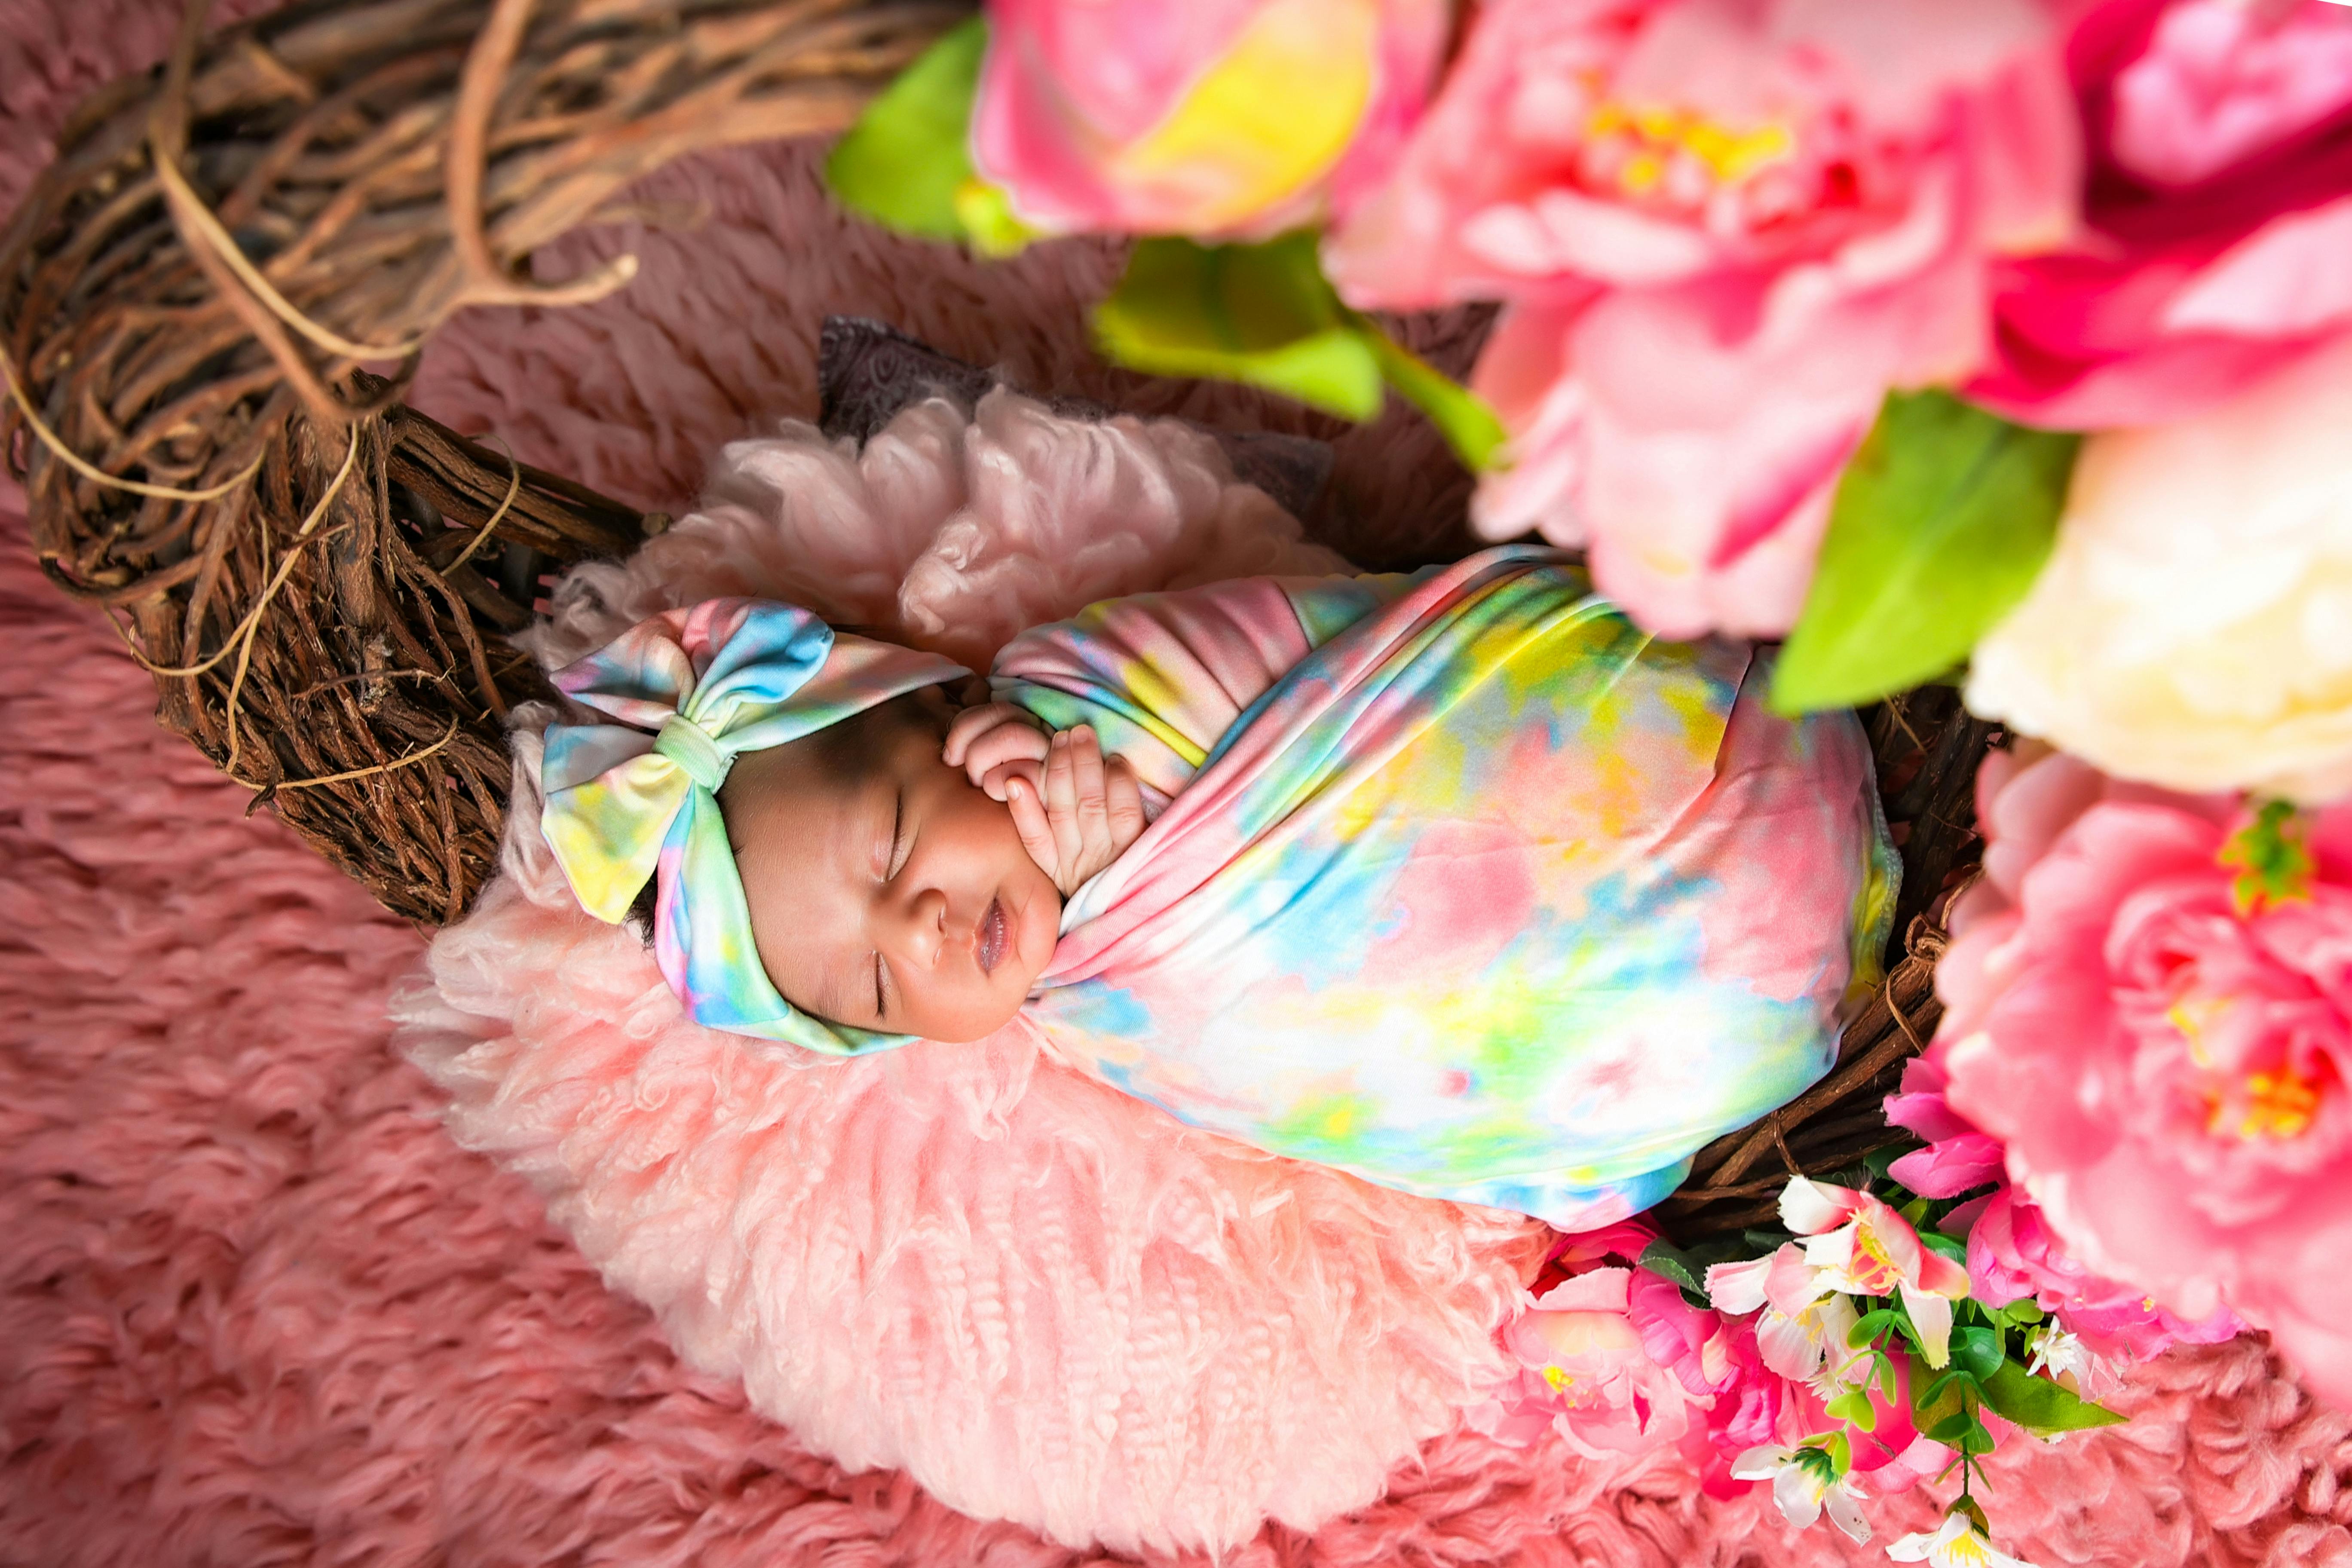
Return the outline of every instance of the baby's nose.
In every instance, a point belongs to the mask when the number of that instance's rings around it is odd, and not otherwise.
[[[906,961],[928,969],[936,963],[943,945],[952,938],[947,897],[937,889],[924,889],[900,902],[896,918],[896,943]]]

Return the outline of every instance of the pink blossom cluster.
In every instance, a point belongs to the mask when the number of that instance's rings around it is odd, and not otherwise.
[[[1508,306],[1474,378],[1511,431],[1510,465],[1482,486],[1476,519],[1497,538],[1530,530],[1589,549],[1597,581],[1647,626],[1666,635],[1785,632],[1802,605],[1836,478],[1888,390],[1948,385],[2014,418],[2068,428],[2157,423],[2199,414],[2352,327],[2352,6],[2227,0],[1492,0],[1384,183],[1352,209],[1327,244],[1327,267],[1351,303],[1400,309],[1500,297]]]
[[[1942,1228],[1967,1240],[1969,1294],[1983,1304],[1999,1308],[2030,1299],[2097,1357],[2108,1363],[2147,1361],[2178,1343],[2219,1343],[2244,1331],[2245,1324],[2224,1305],[2192,1321],[2162,1306],[2140,1288],[2097,1275],[2067,1251],[2039,1205],[2009,1180],[2002,1145],[1951,1110],[1945,1094],[1948,1079],[1938,1052],[1907,1065],[1901,1093],[1887,1100],[1887,1121],[1928,1141],[1927,1146],[1895,1162],[1889,1173],[1907,1188],[1927,1198],[1949,1198],[1991,1183],[1995,1190],[1970,1198],[1948,1213]]]
[[[1496,0],[1451,8],[1436,0],[991,0],[992,39],[972,126],[975,162],[1033,227],[1258,237],[1297,223],[1328,223],[1324,266],[1350,305],[1406,310],[1476,299],[1507,305],[1474,378],[1508,428],[1507,463],[1481,485],[1475,518],[1496,538],[1530,531],[1588,548],[1599,585],[1662,635],[1786,632],[1804,601],[1836,478],[1889,390],[1947,385],[2014,418],[2066,428],[2152,425],[2198,415],[2352,328],[2352,6],[2310,0]]]
[[[1467,1418],[1472,1426],[1505,1441],[1526,1445],[1553,1433],[1573,1452],[1597,1460],[1675,1447],[1690,1461],[1710,1495],[1728,1497],[1748,1489],[1753,1457],[1839,1425],[1825,1413],[1824,1401],[1853,1381],[1851,1360],[1841,1342],[1853,1317],[1815,1314],[1794,1327],[1759,1295],[1754,1302],[1693,1307],[1674,1281],[1636,1263],[1658,1234],[1647,1223],[1633,1219],[1595,1233],[1563,1237],[1502,1338],[1517,1368]],[[1903,1490],[1940,1468],[1948,1451],[1918,1438],[1909,1421],[1906,1385],[1892,1402],[1873,1396],[1876,1427],[1854,1434],[1850,1469],[1880,1494]],[[1832,1295],[1828,1282],[1809,1300],[1797,1300],[1819,1269],[1781,1301],[1800,1314]],[[1854,1226],[1823,1228],[1836,1246],[1854,1242]],[[1822,1188],[1846,1200],[1864,1196]]]
[[[1984,877],[1956,901],[1937,986],[1948,1007],[1932,1053],[1890,1111],[1933,1142],[1902,1173],[1928,1186],[2005,1177],[1969,1233],[1970,1273],[1982,1299],[2032,1294],[2088,1340],[2132,1353],[2228,1336],[2241,1319],[2268,1331],[2325,1397],[2352,1404],[2352,1303],[2343,1289],[2343,1259],[2352,1256],[2352,802],[2293,814],[2225,795],[2189,795],[2112,779],[2067,755],[2032,747],[1989,757],[1978,782],[1979,823],[1987,839]]]

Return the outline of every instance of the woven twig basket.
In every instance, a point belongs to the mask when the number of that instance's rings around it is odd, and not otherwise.
[[[464,305],[581,303],[626,284],[630,260],[555,284],[532,279],[529,258],[662,163],[714,146],[832,132],[971,5],[954,0],[320,0],[208,36],[194,4],[166,66],[94,94],[60,133],[58,156],[0,238],[0,321],[11,393],[0,429],[26,490],[42,567],[62,591],[102,608],[158,682],[159,714],[394,911],[428,925],[456,920],[495,868],[509,769],[500,724],[511,705],[544,692],[536,668],[506,638],[527,624],[542,570],[633,549],[659,521],[457,436],[399,402],[425,339]],[[1906,948],[1879,1003],[1853,1024],[1838,1073],[1789,1109],[1709,1148],[1664,1216],[1685,1237],[1754,1224],[1790,1170],[1836,1171],[1889,1138],[1876,1100],[1935,1021],[1929,977],[1940,939],[1920,916],[1968,852],[1968,782],[1988,737],[1945,693],[1927,691],[1872,715],[1892,818],[1907,828]]]

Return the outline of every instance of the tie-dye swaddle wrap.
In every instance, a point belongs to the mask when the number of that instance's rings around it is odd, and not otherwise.
[[[1066,905],[1060,944],[1025,1013],[1059,1056],[1198,1126],[1407,1191],[1522,1211],[1565,1228],[1587,1228],[1648,1206],[1679,1184],[1696,1148],[1796,1096],[1834,1060],[1841,1004],[1871,977],[1889,924],[1897,864],[1882,829],[1867,745],[1850,714],[1784,721],[1762,707],[1760,663],[1744,646],[1656,644],[1591,593],[1581,572],[1538,547],[1500,547],[1422,578],[1274,584],[1113,602],[1015,640],[996,661],[995,688],[1057,727],[1091,721],[1168,802],[1139,840]]]

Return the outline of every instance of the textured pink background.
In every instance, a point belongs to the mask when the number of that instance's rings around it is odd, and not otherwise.
[[[636,1305],[604,1289],[520,1182],[448,1143],[424,1080],[388,1053],[383,997],[423,945],[211,773],[195,752],[152,725],[151,689],[99,620],[66,604],[30,566],[14,489],[0,483],[0,1563],[1069,1563],[1094,1560],[953,1514],[894,1474],[844,1475],[744,1409],[737,1392],[681,1370]],[[593,313],[467,318],[437,345],[419,401],[469,428],[498,428],[523,455],[651,505],[680,502],[717,443],[779,416],[813,414],[814,322],[824,309],[869,310],[1029,380],[1221,417],[1254,416],[1247,402],[1175,387],[1135,393],[1085,355],[1076,306],[1107,279],[1100,250],[1070,246],[992,270],[845,229],[824,210],[804,156],[774,150],[719,156],[655,183],[710,207],[694,236],[605,234],[583,246],[643,245],[648,282]],[[2159,1363],[2134,1388],[2132,1425],[2040,1451],[2020,1443],[1995,1461],[1997,1518],[2014,1550],[2055,1563],[2352,1563],[2352,1419],[2315,1408],[2254,1342]],[[1461,1436],[1434,1442],[1380,1506],[1308,1536],[1272,1530],[1237,1559],[1244,1564],[1771,1563],[1876,1560],[1820,1530],[1799,1538],[1754,1501],[1703,1503],[1669,1463],[1602,1481],[1554,1448],[1517,1453]],[[64,110],[100,79],[158,58],[172,10],[151,0],[0,0],[0,209],[14,208]],[[1423,431],[1391,421],[1345,442],[1339,500],[1369,507],[1401,551],[1460,503]],[[1921,1498],[1879,1510],[1882,1528],[1913,1528],[1930,1505]]]

